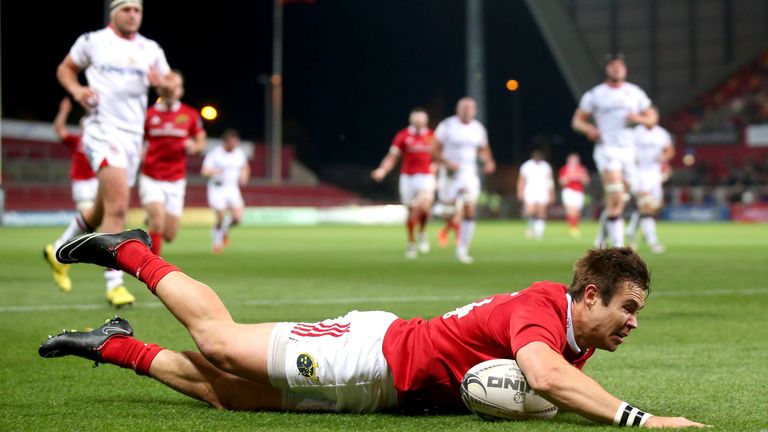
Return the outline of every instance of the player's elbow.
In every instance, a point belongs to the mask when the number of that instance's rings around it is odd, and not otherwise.
[[[530,387],[537,393],[545,396],[557,394],[558,389],[562,388],[565,379],[565,371],[561,370],[561,366],[557,365],[547,368],[543,368],[532,373],[526,374],[526,379]]]

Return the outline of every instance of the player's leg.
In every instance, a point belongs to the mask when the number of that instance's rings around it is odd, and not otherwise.
[[[416,195],[414,177],[406,174],[401,174],[399,178],[399,191],[401,204],[406,207],[406,216],[404,225],[406,230],[407,242],[405,257],[409,259],[413,259],[417,258],[418,254],[415,236],[415,227],[417,223],[417,210],[415,206]]]
[[[523,205],[524,211],[524,216],[526,220],[526,224],[525,239],[534,239],[534,223],[535,225],[533,204],[529,200],[525,200]]]
[[[152,241],[152,251],[157,254],[160,255],[162,247],[163,235],[166,229],[166,222],[167,216],[165,210],[165,206],[163,202],[156,201],[145,204],[145,208],[148,216],[148,232]]]
[[[418,235],[418,248],[420,253],[425,254],[429,253],[431,248],[426,232],[426,226],[429,220],[431,210],[433,202],[434,190],[433,186],[425,186],[423,189],[419,190],[416,211],[417,209]]]
[[[221,228],[226,214],[226,207],[222,208],[214,208],[215,221],[212,230],[212,234],[213,252],[217,254],[221,253],[223,247],[224,239],[224,232]]]
[[[461,224],[459,230],[459,240],[456,251],[456,256],[459,261],[466,264],[472,263],[473,259],[469,254],[469,250],[473,236],[476,224],[475,218],[476,216],[476,203],[479,196],[479,177],[465,178],[460,184],[460,192],[456,195],[460,196],[459,201],[463,203],[461,214]]]
[[[206,285],[191,278],[153,253],[149,248],[149,236],[140,229],[113,234],[93,234],[76,238],[65,244],[57,252],[57,259],[65,263],[85,262],[123,270],[146,284],[149,290],[159,298],[166,307],[188,330],[201,353],[210,362],[218,368],[245,378],[268,384],[269,380],[267,370],[268,350],[273,324],[257,324],[245,325],[235,323],[227,309],[213,290]]]
[[[657,197],[661,195],[660,190],[658,194],[650,193],[645,194],[638,199],[638,203],[640,207],[640,224],[645,240],[652,252],[657,253],[661,253],[665,251],[665,247],[658,240],[656,225],[656,216],[660,207],[660,199]]]
[[[603,174],[604,189],[606,196],[606,227],[613,247],[623,247],[625,230],[622,212],[623,212],[625,200],[624,196],[625,192],[624,177],[620,169],[607,169]]]
[[[178,231],[179,221],[183,213],[184,201],[186,186],[186,180],[182,179],[181,180],[165,183],[165,214],[163,235],[163,239],[168,242],[172,242],[175,238]]]
[[[534,234],[536,239],[539,240],[543,239],[544,234],[546,227],[546,202],[539,200],[534,205],[535,220],[534,225]]]
[[[129,200],[129,185],[127,169],[122,167],[105,166],[100,169],[97,175],[99,179],[99,193],[102,197],[103,209],[103,216],[100,231],[110,233],[120,232],[124,230]],[[134,302],[135,298],[125,287],[122,271],[113,269],[108,269],[103,272],[106,284],[106,298],[113,306],[120,307]]]

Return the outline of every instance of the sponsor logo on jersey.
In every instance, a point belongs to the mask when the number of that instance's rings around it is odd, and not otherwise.
[[[310,354],[306,353],[301,353],[297,358],[296,364],[298,371],[300,375],[313,380],[318,380],[317,373],[318,366],[316,362]]]
[[[175,123],[179,124],[183,124],[188,122],[189,120],[189,116],[186,114],[178,114],[175,119]]]

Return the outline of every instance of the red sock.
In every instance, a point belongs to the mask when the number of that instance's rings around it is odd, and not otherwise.
[[[128,336],[119,335],[109,338],[98,350],[102,356],[102,362],[107,363],[114,364],[123,368],[128,368],[132,369],[139,375],[148,375],[151,363],[163,348],[155,344],[147,344],[132,337]]]
[[[410,242],[414,242],[415,241],[414,232],[415,224],[415,220],[411,218],[407,218],[407,224],[408,238]]]
[[[578,217],[576,216],[571,215],[567,216],[568,223],[570,228],[576,228],[578,224]]]
[[[421,231],[423,232],[423,231],[428,219],[428,213],[424,212],[419,212],[418,217],[419,226]]]
[[[171,272],[176,271],[180,271],[180,269],[157,256],[140,241],[128,241],[118,247],[116,259],[119,269],[127,272],[146,284],[150,291],[154,294],[157,286],[161,279]]]
[[[151,249],[153,253],[159,256],[161,251],[162,243],[163,240],[162,233],[150,231],[149,234],[150,237],[152,242],[152,247]]]

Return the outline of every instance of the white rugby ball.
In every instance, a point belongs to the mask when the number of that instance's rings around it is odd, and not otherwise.
[[[477,364],[466,373],[462,381],[461,388],[462,400],[469,410],[486,420],[503,420],[548,419],[554,416],[558,410],[556,406],[534,392],[529,386],[521,370],[514,359],[494,359]]]

